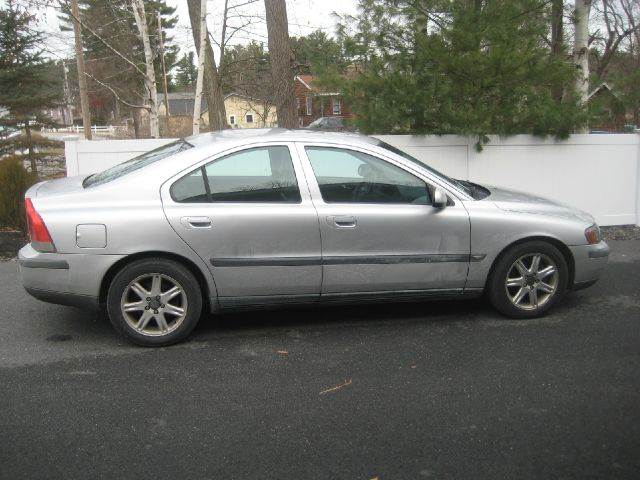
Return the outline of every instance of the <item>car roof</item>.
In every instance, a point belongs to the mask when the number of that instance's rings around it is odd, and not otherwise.
[[[184,139],[195,147],[211,146],[213,144],[248,144],[253,143],[278,141],[287,142],[316,142],[362,144],[373,145],[379,143],[376,139],[359,134],[346,132],[332,132],[317,130],[292,130],[280,128],[270,128],[268,129],[231,129],[201,134],[188,137]]]

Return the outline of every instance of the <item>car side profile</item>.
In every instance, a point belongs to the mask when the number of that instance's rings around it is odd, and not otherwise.
[[[595,283],[607,262],[609,249],[591,215],[534,196],[452,179],[380,140],[355,134],[270,129],[209,133],[179,140],[89,177],[73,177],[37,183],[24,195],[31,242],[18,253],[23,285],[32,296],[48,302],[92,308],[105,308],[115,329],[136,344],[154,346],[171,344],[187,338],[204,312],[281,305],[477,296],[484,293],[495,308],[509,317],[524,319],[544,315],[569,291]]]

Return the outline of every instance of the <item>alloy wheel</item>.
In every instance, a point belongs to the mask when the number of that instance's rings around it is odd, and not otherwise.
[[[557,265],[548,255],[541,253],[528,253],[517,259],[508,270],[505,282],[505,288],[509,299],[514,306],[520,309],[529,311],[539,309],[548,303],[554,295],[557,289],[559,281],[559,270]]]
[[[166,275],[158,273],[152,273],[139,276],[129,283],[122,295],[120,305],[122,314],[128,325],[138,333],[149,336],[159,336],[166,335],[177,329],[187,316],[188,300],[184,289],[178,281]]]

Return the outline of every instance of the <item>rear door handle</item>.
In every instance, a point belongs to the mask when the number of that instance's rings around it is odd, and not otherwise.
[[[212,227],[212,222],[211,218],[203,216],[191,216],[187,217],[182,217],[180,221],[183,226],[188,229],[207,229]]]
[[[347,229],[352,229],[357,227],[357,219],[353,216],[327,216],[327,222],[332,226],[336,228]]]

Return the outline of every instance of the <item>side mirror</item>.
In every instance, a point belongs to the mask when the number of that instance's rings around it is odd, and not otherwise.
[[[443,208],[447,206],[448,200],[446,193],[441,188],[437,187],[436,187],[434,191],[432,206],[436,208]]]

